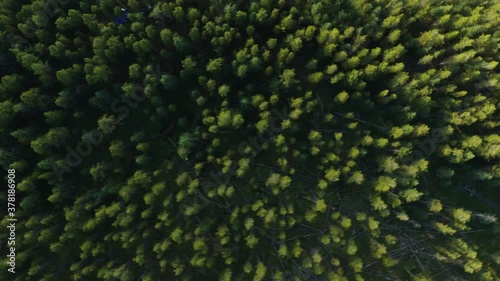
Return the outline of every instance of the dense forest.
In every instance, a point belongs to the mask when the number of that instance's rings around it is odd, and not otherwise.
[[[500,0],[239,0],[235,1],[153,0],[1,0],[0,7],[0,163],[3,187],[15,182],[15,203],[4,187],[0,195],[3,207],[12,201],[16,208],[15,273],[9,272],[8,215],[2,210],[2,268],[0,279],[17,281],[116,280],[124,281],[195,280],[371,281],[386,280],[500,280],[500,65]],[[7,171],[15,171],[15,180],[8,180]]]

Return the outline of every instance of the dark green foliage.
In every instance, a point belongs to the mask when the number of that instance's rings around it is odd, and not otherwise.
[[[498,1],[420,1],[416,0],[266,1],[121,1],[129,13],[128,22],[116,25],[113,20],[124,13],[115,1],[40,1],[0,2],[0,168],[17,170],[17,263],[15,276],[3,269],[0,280],[147,280],[481,280],[500,280],[500,229],[497,218],[500,213],[500,135],[500,89],[498,67],[500,36],[500,5]],[[0,198],[6,203],[6,192]]]

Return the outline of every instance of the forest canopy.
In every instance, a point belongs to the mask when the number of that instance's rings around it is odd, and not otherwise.
[[[90,280],[221,280],[357,280],[500,280],[500,111],[500,2],[496,0],[315,0],[203,1],[117,0],[81,1],[59,0],[1,0],[0,9],[0,168],[16,171],[16,274],[7,271],[8,263],[3,262],[1,280],[31,281]],[[7,192],[0,193],[1,201],[7,202]],[[2,219],[2,230],[7,224],[7,214]],[[8,255],[8,247],[2,246],[2,254]]]

